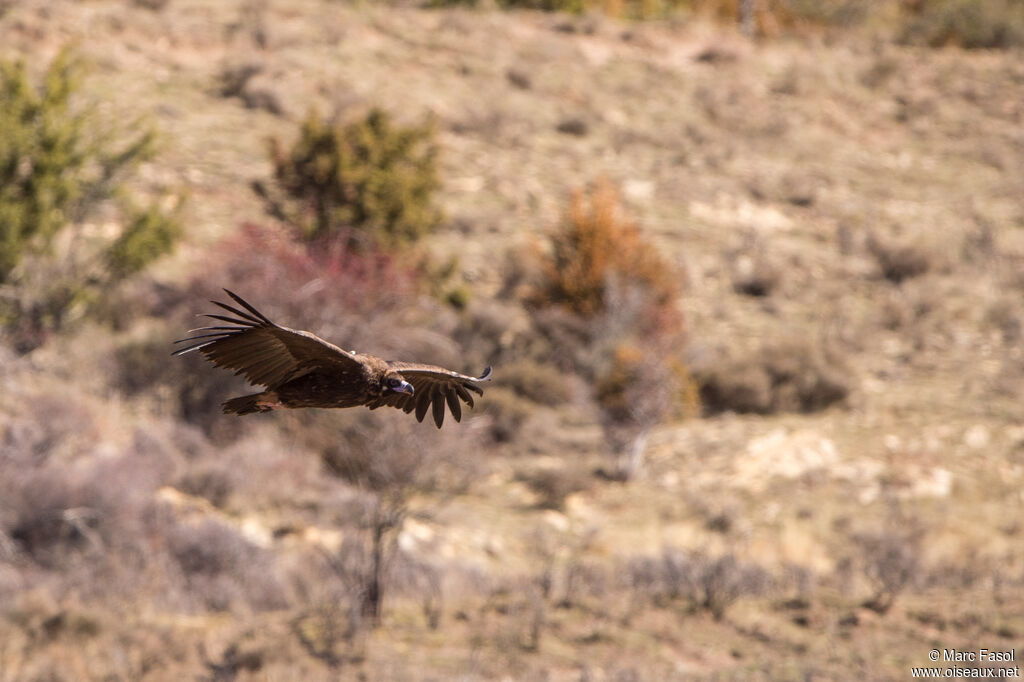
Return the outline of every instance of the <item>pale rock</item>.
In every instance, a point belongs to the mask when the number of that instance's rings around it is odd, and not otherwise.
[[[964,434],[963,439],[964,444],[970,448],[975,450],[982,449],[988,446],[991,440],[991,434],[987,427],[981,424],[976,424],[968,429]]]
[[[570,520],[563,514],[554,510],[545,510],[543,517],[544,522],[559,532],[567,532],[570,527]]]
[[[951,471],[940,467],[913,472],[913,482],[905,493],[906,497],[918,498],[925,497],[944,498],[949,496],[952,491],[953,475]]]
[[[809,430],[788,431],[781,428],[750,441],[742,455],[737,458],[734,465],[735,471],[733,479],[737,485],[753,490],[763,489],[772,477],[794,479],[816,470],[829,470],[839,463],[839,454],[833,442],[817,433]]]
[[[655,186],[653,181],[637,179],[627,179],[623,184],[623,192],[626,197],[635,201],[648,201],[653,197]]]

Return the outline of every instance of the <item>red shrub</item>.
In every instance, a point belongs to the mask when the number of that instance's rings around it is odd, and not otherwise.
[[[202,297],[222,299],[221,287],[230,288],[276,321],[274,312],[287,309],[288,317],[279,321],[289,326],[313,330],[326,338],[346,339],[346,343],[359,344],[362,339],[381,337],[379,333],[366,333],[382,315],[404,307],[416,292],[416,279],[413,265],[404,266],[394,254],[376,250],[353,250],[344,234],[335,238],[302,241],[290,229],[246,223],[240,230],[217,245],[210,257],[210,263],[192,283],[189,300]]]

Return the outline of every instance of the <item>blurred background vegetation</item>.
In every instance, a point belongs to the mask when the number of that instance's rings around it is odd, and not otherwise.
[[[936,647],[1008,649],[1024,634],[1022,529],[1024,213],[1019,176],[1024,164],[1024,3],[1019,0],[691,0],[382,3],[164,0],[0,3],[0,500],[0,680],[273,679],[902,679]],[[228,286],[279,322],[370,353],[496,373],[470,419],[439,432],[396,412],[288,411],[239,420],[219,413],[242,382],[192,356],[170,359],[171,346]]]

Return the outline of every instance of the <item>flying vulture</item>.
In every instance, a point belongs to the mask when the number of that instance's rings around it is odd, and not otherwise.
[[[242,309],[221,302],[210,301],[232,315],[208,314],[204,316],[232,325],[203,327],[189,331],[194,335],[174,342],[187,344],[172,354],[180,355],[197,350],[216,366],[232,369],[253,384],[266,387],[262,392],[230,399],[223,403],[224,413],[241,415],[287,407],[343,408],[364,405],[371,409],[387,406],[414,413],[419,422],[430,410],[438,429],[443,425],[446,404],[457,423],[462,417],[462,401],[473,407],[472,392],[482,396],[483,390],[476,384],[490,379],[491,367],[487,367],[480,377],[471,377],[433,365],[384,360],[371,355],[344,350],[306,331],[299,331],[277,325],[233,292],[224,290]]]

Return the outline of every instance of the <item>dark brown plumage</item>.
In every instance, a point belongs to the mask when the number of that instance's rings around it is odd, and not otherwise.
[[[472,392],[482,396],[483,390],[476,384],[490,379],[491,366],[479,377],[472,377],[432,365],[383,360],[375,356],[344,350],[310,333],[276,325],[237,295],[224,290],[242,309],[221,302],[210,301],[233,315],[206,314],[211,318],[232,325],[203,327],[190,331],[196,335],[174,342],[188,344],[173,353],[178,356],[196,349],[216,366],[232,369],[253,384],[265,387],[263,392],[231,399],[223,403],[223,412],[241,415],[272,410],[279,407],[296,408],[308,407],[341,408],[364,405],[371,409],[387,406],[414,412],[419,422],[430,410],[438,429],[443,425],[446,404],[457,423],[462,418],[462,401],[473,408]]]

